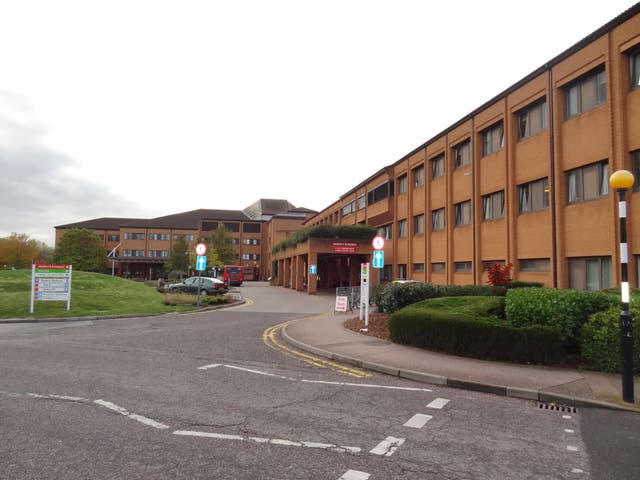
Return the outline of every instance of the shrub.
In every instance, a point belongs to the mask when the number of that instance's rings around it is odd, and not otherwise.
[[[556,362],[564,356],[558,330],[553,327],[536,325],[519,328],[513,326],[491,314],[499,309],[503,299],[499,297],[467,297],[459,300],[459,305],[466,304],[466,308],[442,309],[439,300],[448,301],[452,299],[429,300],[412,305],[394,313],[389,320],[389,328],[390,338],[395,342],[448,353],[476,358],[548,364]]]
[[[512,281],[508,283],[507,288],[543,288],[544,284],[540,282],[532,282],[522,281],[512,280]]]
[[[581,341],[582,357],[589,369],[607,372],[621,372],[621,346],[620,307],[613,307],[608,310],[591,315],[583,327]],[[633,306],[630,311],[633,317],[634,371],[640,374],[640,307]]]
[[[579,346],[580,334],[583,325],[591,314],[600,311],[606,310],[618,302],[614,296],[601,292],[591,292],[563,289],[537,288],[508,289],[506,296],[505,312],[507,320],[514,326],[521,327],[536,325],[545,325],[557,328],[560,333],[562,342],[569,351],[577,351]]]
[[[489,266],[487,269],[489,284],[494,287],[506,287],[511,281],[511,271],[514,265],[511,263],[504,265],[494,261],[493,265]]]

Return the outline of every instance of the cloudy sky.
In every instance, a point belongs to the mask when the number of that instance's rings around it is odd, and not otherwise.
[[[583,0],[474,0],[445,2],[404,0],[108,0],[0,0],[0,238],[12,232],[24,233],[53,245],[54,226],[103,216],[152,217],[201,208],[240,210],[260,198],[286,198],[296,206],[322,210],[364,179],[398,159],[633,5],[635,1],[609,0],[589,9]]]

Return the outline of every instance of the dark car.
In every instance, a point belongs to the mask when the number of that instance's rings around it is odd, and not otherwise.
[[[206,277],[189,277],[181,283],[165,285],[165,291],[174,292],[181,292],[197,294],[199,283],[200,292],[209,295],[224,294],[228,292],[228,289],[224,282],[216,278]]]

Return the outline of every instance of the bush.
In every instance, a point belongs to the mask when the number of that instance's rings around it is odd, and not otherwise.
[[[562,342],[568,351],[578,351],[582,326],[593,313],[606,310],[618,302],[615,296],[601,292],[591,292],[563,289],[541,288],[519,288],[508,290],[506,296],[505,312],[508,322],[517,327],[525,327],[535,325],[547,325],[558,329],[560,333]]]
[[[582,357],[588,369],[607,372],[621,372],[621,346],[620,307],[613,307],[608,310],[591,315],[583,327],[581,343]],[[630,309],[633,317],[634,371],[640,374],[640,307],[634,307]]]
[[[532,282],[522,281],[512,280],[512,281],[508,283],[507,288],[543,288],[544,284],[540,282]]]
[[[458,308],[443,310],[441,301],[448,301],[452,299],[429,300],[412,305],[394,313],[389,320],[389,328],[390,338],[395,342],[474,358],[548,364],[556,362],[564,357],[558,328],[537,325],[517,328],[500,319],[492,313],[500,310],[503,299],[499,297],[490,298],[482,297],[466,297],[458,301]],[[459,306],[466,304],[464,308]]]
[[[197,305],[197,296],[192,294],[184,293],[165,293],[162,300],[163,304],[173,306],[193,306]],[[201,295],[200,300],[200,304],[205,306],[208,305],[213,305],[221,303],[227,303],[230,297],[226,295],[215,295],[213,296]]]

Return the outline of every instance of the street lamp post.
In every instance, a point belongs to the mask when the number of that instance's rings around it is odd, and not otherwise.
[[[628,250],[626,230],[626,219],[627,215],[626,200],[626,192],[634,184],[634,177],[632,173],[626,170],[618,170],[611,175],[609,181],[612,188],[617,190],[618,194],[619,227],[620,231],[620,253],[621,275],[621,302],[622,310],[620,316],[621,338],[621,356],[622,390],[623,401],[634,404],[633,352],[632,316],[629,310],[630,295],[628,277]]]

